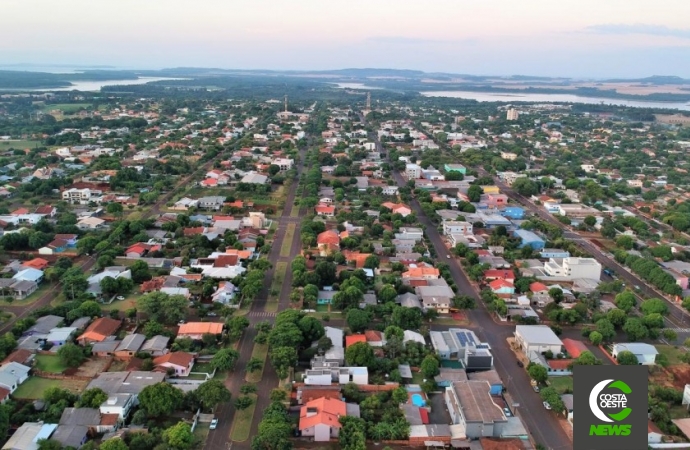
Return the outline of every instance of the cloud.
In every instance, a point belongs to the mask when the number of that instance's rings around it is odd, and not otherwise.
[[[585,29],[587,31],[602,34],[610,34],[623,35],[636,34],[667,37],[675,37],[683,39],[690,39],[690,29],[676,29],[661,25],[641,24],[600,24],[590,26]]]

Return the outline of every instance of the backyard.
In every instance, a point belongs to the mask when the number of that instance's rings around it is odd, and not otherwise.
[[[36,368],[41,371],[45,372],[54,373],[63,373],[67,366],[62,363],[60,359],[57,355],[50,355],[40,354],[36,356]]]
[[[245,442],[249,437],[252,422],[256,404],[257,394],[249,394],[248,397],[252,398],[253,402],[251,406],[243,410],[236,410],[230,434],[232,441],[239,442]]]
[[[671,345],[655,345],[655,347],[659,353],[665,355],[668,360],[669,365],[675,365],[682,364],[682,360],[680,358],[685,352],[679,348]]]
[[[64,380],[58,380],[42,378],[33,376],[19,386],[12,396],[19,399],[30,399],[30,400],[42,398],[47,389],[53,387],[67,389],[75,393],[79,393],[84,390],[88,383],[87,381],[72,380],[68,379]]]

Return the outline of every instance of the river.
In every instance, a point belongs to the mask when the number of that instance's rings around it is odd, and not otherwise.
[[[88,92],[95,91],[99,91],[104,86],[135,85],[145,84],[149,82],[171,80],[187,80],[187,78],[155,77],[139,77],[138,79],[118,80],[83,81],[72,82],[72,85],[67,87],[55,88],[27,89],[30,91],[40,91],[44,92],[67,91],[75,90]]]
[[[545,102],[566,103],[603,104],[632,107],[653,108],[664,108],[690,111],[690,103],[672,102],[646,101],[604,98],[587,97],[570,94],[515,93],[478,92],[468,91],[424,91],[419,93],[428,97],[444,97],[470,99],[482,102],[524,102],[541,103]]]
[[[604,104],[622,106],[648,108],[664,108],[690,111],[690,103],[631,100],[606,98],[588,97],[571,94],[522,93],[475,92],[473,91],[423,91],[419,94],[429,97],[444,97],[470,99],[482,102],[522,102],[543,103],[547,102],[562,103]],[[339,88],[352,89],[372,90],[383,88],[368,86],[362,83],[332,83]]]

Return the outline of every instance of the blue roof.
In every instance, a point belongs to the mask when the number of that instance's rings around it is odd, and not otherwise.
[[[524,242],[545,242],[545,240],[536,234],[528,230],[519,229],[514,231],[514,235],[519,238]]]
[[[32,268],[28,268],[19,272],[12,277],[14,279],[23,280],[27,280],[36,282],[38,280],[43,277],[43,271],[36,269]]]

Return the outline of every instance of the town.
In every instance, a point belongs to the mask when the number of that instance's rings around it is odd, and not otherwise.
[[[690,289],[689,116],[617,106],[544,103],[484,103],[335,88],[311,91],[275,84],[219,94],[214,90],[142,86],[98,92],[8,93],[0,95],[0,435],[6,450],[97,449],[107,450],[340,448],[358,450],[372,446],[501,450],[573,448],[573,367],[579,365],[645,365],[649,371],[648,445],[690,442]]]

